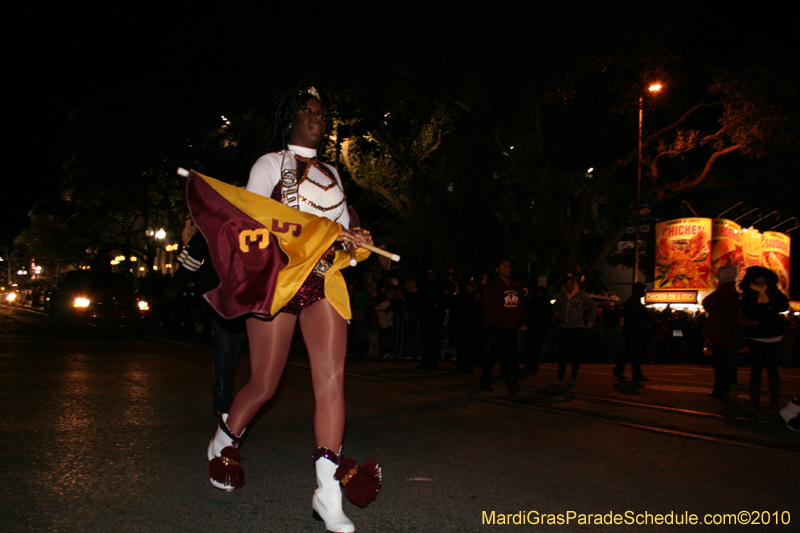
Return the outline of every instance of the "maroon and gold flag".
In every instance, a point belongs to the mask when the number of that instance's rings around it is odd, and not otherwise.
[[[209,304],[222,316],[229,319],[251,313],[272,317],[291,300],[311,272],[339,235],[341,225],[326,218],[300,212],[279,202],[191,171],[187,181],[187,203],[194,222],[207,240],[213,264],[221,284],[204,295]],[[339,270],[349,264],[349,254],[337,252],[333,267],[325,274],[325,296],[344,318],[350,318],[349,300],[344,280]],[[369,254],[360,250],[356,257],[361,260]]]

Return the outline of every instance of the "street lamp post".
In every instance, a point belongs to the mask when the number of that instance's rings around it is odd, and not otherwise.
[[[7,283],[10,287],[12,286],[11,271],[11,259],[8,246],[5,242],[0,241],[3,245],[1,254],[0,258],[0,262],[4,261],[6,262],[7,278]]]
[[[634,256],[633,283],[638,283],[639,263],[639,255],[641,196],[642,142],[643,120],[643,96],[640,96],[639,103],[638,138],[637,184],[636,201],[634,217]],[[657,92],[662,88],[661,84],[656,83],[649,86],[647,90],[653,93]]]
[[[160,241],[164,240],[166,236],[166,232],[162,229],[157,230],[159,231],[154,232],[154,236],[156,245],[155,261],[153,267],[154,271],[158,265],[158,270],[161,270],[162,258],[163,252],[160,245]]]
[[[152,269],[158,271],[161,257],[161,249],[158,243],[166,238],[166,232],[163,228],[156,230],[149,227],[145,233],[149,239],[146,243],[146,256],[144,261],[148,268],[150,268],[149,262],[152,261]]]

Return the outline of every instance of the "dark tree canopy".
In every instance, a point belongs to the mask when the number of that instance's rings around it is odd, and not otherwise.
[[[636,193],[638,99],[644,98],[643,191],[658,219],[679,217],[685,204],[711,217],[745,198],[765,213],[779,209],[784,219],[795,214],[794,202],[781,191],[792,190],[798,162],[798,61],[780,12],[737,16],[715,8],[679,2],[636,12],[600,5],[581,11],[566,7],[492,11],[479,18],[456,13],[428,21],[402,14],[389,24],[347,13],[327,18],[320,38],[297,38],[291,27],[268,30],[258,23],[259,8],[238,18],[226,12],[215,21],[167,10],[159,21],[135,21],[160,36],[135,54],[127,67],[117,61],[105,80],[87,64],[76,63],[73,74],[90,84],[85,94],[67,86],[70,117],[64,124],[61,200],[36,209],[24,240],[43,242],[50,226],[61,242],[38,248],[53,261],[74,261],[91,241],[146,257],[145,228],[160,226],[178,235],[185,216],[178,166],[189,167],[231,183],[245,184],[251,163],[266,150],[273,95],[302,81],[318,85],[336,121],[329,155],[345,178],[347,195],[380,242],[400,252],[409,275],[449,265],[469,274],[500,254],[537,265],[534,276],[578,264],[594,267],[609,256],[623,232],[626,206]],[[113,58],[132,28],[124,26],[96,56]],[[84,60],[95,43],[89,31],[76,42]],[[645,96],[647,84],[659,79],[666,88],[656,97]],[[170,32],[175,22],[192,32]]]

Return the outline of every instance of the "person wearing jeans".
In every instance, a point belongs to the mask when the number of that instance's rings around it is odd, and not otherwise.
[[[550,384],[558,387],[563,384],[567,363],[571,363],[571,373],[569,384],[576,383],[581,361],[584,330],[591,329],[597,317],[597,306],[593,300],[580,290],[575,279],[567,276],[562,290],[552,305],[555,317],[559,323],[559,350],[557,379]],[[585,320],[584,315],[587,310],[589,314],[588,320]]]

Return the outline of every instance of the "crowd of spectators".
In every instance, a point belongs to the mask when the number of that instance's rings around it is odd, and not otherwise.
[[[350,283],[352,318],[349,338],[351,355],[416,360],[425,366],[433,368],[443,361],[452,360],[458,372],[467,373],[482,363],[484,352],[482,294],[491,277],[487,271],[467,276],[456,276],[452,269],[430,270],[423,280],[408,279],[390,269],[376,257],[358,270]],[[566,275],[574,275],[579,279],[581,289],[599,304],[593,337],[587,337],[588,362],[612,362],[622,349],[622,332],[624,311],[621,301],[602,282],[598,272],[577,271],[565,273],[551,286],[537,286],[536,279],[524,284],[527,307],[518,343],[524,370],[536,370],[540,361],[556,359],[549,304],[559,291]],[[706,315],[702,308],[692,311],[667,308],[663,309],[648,308],[644,363],[684,363],[711,364],[703,331]],[[200,305],[203,291],[200,280],[191,280],[173,300],[165,298],[165,292],[171,281],[171,275],[153,272],[134,280],[139,293],[151,303],[152,326],[187,332],[202,332],[206,329]],[[19,291],[18,305],[46,308],[47,294],[53,282],[37,280]],[[800,332],[800,318],[791,314],[786,323],[787,341],[786,364],[800,365],[800,342],[794,342]],[[749,364],[749,354],[745,343],[739,341],[740,364]],[[601,336],[616,337],[616,342],[592,343]]]
[[[350,340],[350,353],[359,356],[418,360],[422,368],[437,368],[442,361],[452,361],[457,373],[473,373],[474,368],[480,366],[485,356],[485,317],[482,303],[484,291],[495,273],[481,272],[459,276],[451,269],[429,270],[424,280],[406,279],[394,271],[375,267],[381,263],[377,260],[356,277],[351,286],[351,299],[353,311]],[[560,290],[564,278],[576,274],[584,287],[594,287],[590,295],[599,302],[596,330],[618,335],[621,327],[619,300],[605,285],[596,281],[600,275],[579,272],[566,272],[551,286],[538,286],[536,278],[522,283],[525,300],[525,310],[518,338],[520,362],[524,364],[523,372],[536,372],[540,361],[552,358],[554,340],[550,338],[554,322],[550,302]]]

